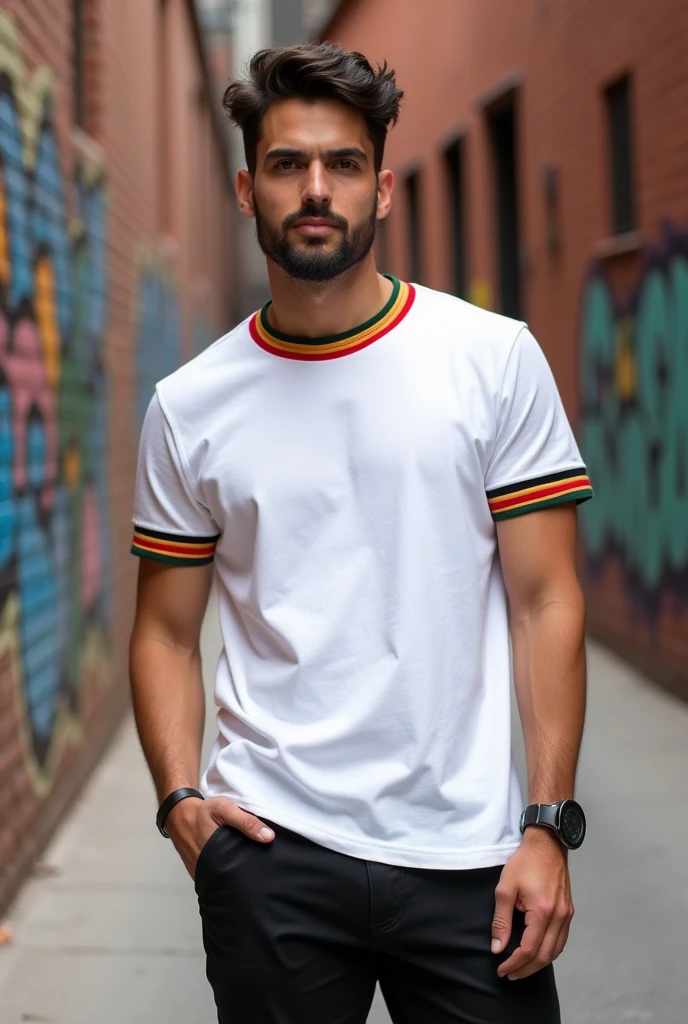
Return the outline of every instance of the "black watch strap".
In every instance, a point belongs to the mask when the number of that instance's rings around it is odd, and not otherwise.
[[[521,832],[523,832],[527,826],[539,824],[548,826],[558,832],[558,813],[561,802],[556,802],[551,804],[532,804],[527,807],[523,813],[521,823]]]
[[[164,822],[171,809],[180,801],[188,797],[194,797],[204,799],[203,795],[198,790],[188,787],[184,787],[176,790],[169,794],[161,804],[156,815],[156,824],[159,831],[165,838],[169,838],[169,834],[164,827]]]

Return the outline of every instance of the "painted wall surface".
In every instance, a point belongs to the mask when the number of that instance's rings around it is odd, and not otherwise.
[[[623,623],[644,638],[646,667],[651,671],[654,658],[660,659],[660,668],[681,687],[688,653],[688,387],[688,227],[667,221],[662,225],[656,241],[644,247],[632,286],[616,287],[607,267],[594,260],[584,280],[580,308],[580,446],[596,485],[596,499],[581,511],[581,534],[595,614],[620,646],[624,641]],[[624,596],[621,609],[606,607],[605,597],[610,588]]]
[[[91,96],[101,98],[90,114],[89,132],[74,131],[71,122],[71,4],[45,1],[38,10],[24,3],[0,7],[0,910],[7,902],[105,746],[128,702],[127,646],[133,611],[137,561],[129,556],[134,475],[141,422],[156,382],[229,328],[231,269],[227,260],[231,197],[223,153],[213,133],[185,0],[174,0],[174,50],[181,78],[196,100],[181,115],[168,107],[171,119],[197,141],[197,160],[187,159],[184,180],[168,210],[172,223],[159,222],[164,165],[158,149],[159,79],[150,64],[157,53],[158,2],[121,0],[115,27],[111,6],[91,0],[89,38],[97,66]],[[143,52],[135,97],[116,55],[130,44]],[[184,145],[172,132],[169,147]],[[119,118],[129,104],[126,124]]]
[[[325,36],[395,68],[404,95],[399,123],[389,135],[385,163],[396,173],[397,185],[385,245],[390,271],[404,277],[411,267],[403,179],[410,168],[419,171],[422,283],[448,291],[452,288],[450,204],[443,150],[454,137],[463,139],[468,300],[493,309],[498,299],[494,165],[488,121],[489,106],[510,89],[515,101],[517,195],[524,316],[547,354],[592,475],[597,498],[581,508],[581,574],[587,591],[589,628],[658,679],[688,696],[688,450],[686,386],[688,369],[687,296],[688,191],[685,186],[688,157],[688,77],[685,72],[688,7],[682,0],[604,0],[526,0],[508,5],[498,0],[436,0],[422,5],[413,0],[343,0]],[[608,131],[604,88],[626,72],[632,76],[631,111],[638,230],[618,246],[612,236]],[[551,212],[543,182],[548,165],[558,169],[558,249],[547,245]]]
[[[62,721],[78,714],[82,659],[85,652],[104,652],[111,600],[106,441],[108,393],[103,357],[107,294],[105,255],[106,214],[103,173],[79,163],[73,183],[76,202],[75,218],[68,217],[51,112],[53,92],[46,75],[45,88],[28,94],[36,120],[28,130],[8,71],[0,77],[0,511],[0,602],[4,608],[0,642],[16,665],[26,726],[26,752],[38,774],[50,764]],[[100,658],[104,675],[108,664]]]
[[[137,412],[139,425],[142,426],[145,413],[154,391],[156,382],[171,373],[182,361],[180,308],[176,283],[167,265],[156,258],[154,253],[144,251],[139,254],[136,343]],[[194,349],[198,348],[194,334]]]
[[[582,519],[585,548],[591,563],[600,564],[616,556],[623,565],[628,586],[651,614],[656,614],[665,593],[688,603],[688,307],[688,233],[667,225],[660,242],[646,251],[637,286],[619,302],[602,267],[593,264],[585,284],[581,306],[581,443],[590,470],[597,481],[596,498]]]

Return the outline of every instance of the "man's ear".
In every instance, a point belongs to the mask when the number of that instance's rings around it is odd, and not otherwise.
[[[394,176],[392,170],[383,170],[378,173],[377,210],[377,219],[384,219],[388,214],[390,210],[393,190],[394,186]]]
[[[239,208],[243,215],[250,219],[255,217],[255,209],[253,199],[253,179],[249,172],[244,169],[237,170],[236,181],[236,185],[237,201]]]

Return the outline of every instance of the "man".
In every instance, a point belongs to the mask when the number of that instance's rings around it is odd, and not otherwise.
[[[583,812],[572,799],[585,705],[584,606],[575,570],[576,503],[591,496],[590,484],[546,360],[527,325],[376,271],[372,248],[376,223],[390,212],[394,178],[382,165],[385,136],[402,98],[391,71],[328,43],[263,49],[251,61],[248,78],[226,88],[224,107],[243,131],[247,166],[236,175],[239,207],[255,224],[267,260],[272,302],[158,384],[141,433],[132,551],[142,557],[131,651],[131,676],[137,725],[159,798],[158,826],[171,837],[196,885],[209,973],[221,1024],[363,1024],[378,980],[394,1024],[440,1024],[460,1021],[553,1024],[560,1019],[552,963],[565,946],[572,909],[566,853],[584,838]],[[215,561],[223,649],[216,676],[219,733],[199,783],[203,706],[199,637]],[[522,802],[511,756],[509,627],[513,643],[515,682],[527,753],[530,827],[520,821]]]

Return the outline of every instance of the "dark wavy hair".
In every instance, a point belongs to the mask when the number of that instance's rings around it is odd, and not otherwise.
[[[394,70],[387,68],[387,62],[374,69],[364,55],[356,51],[344,51],[339,45],[328,42],[312,42],[288,46],[271,46],[256,52],[249,63],[247,77],[230,83],[223,94],[222,105],[228,116],[242,130],[247,167],[252,176],[255,172],[257,145],[261,135],[262,119],[269,106],[276,101],[289,98],[301,98],[307,100],[336,99],[358,110],[365,118],[369,137],[373,144],[375,171],[380,172],[388,126],[397,122],[402,91],[396,86]]]

